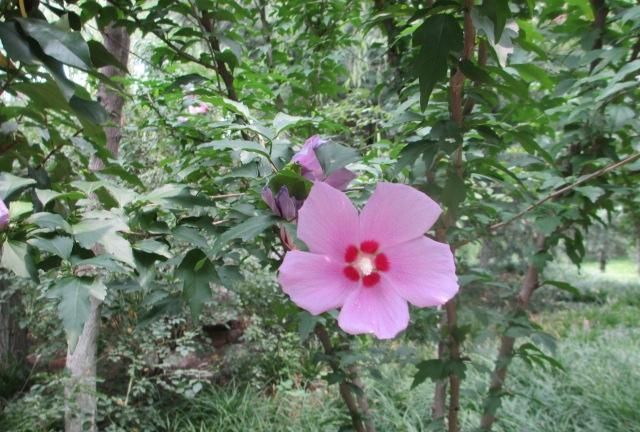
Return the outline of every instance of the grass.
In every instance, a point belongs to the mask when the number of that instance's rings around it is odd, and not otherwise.
[[[596,263],[586,263],[580,271],[572,267],[560,266],[547,269],[545,279],[570,281],[582,294],[576,297],[552,287],[542,287],[535,295],[533,320],[558,339],[554,357],[564,366],[564,371],[531,366],[517,358],[511,365],[502,403],[494,430],[498,432],[640,432],[640,281],[632,262],[617,260],[609,263],[607,272],[601,274]],[[351,431],[349,418],[337,395],[337,386],[316,385],[313,390],[302,390],[283,381],[269,394],[249,386],[207,387],[192,399],[159,400],[164,404],[130,412],[138,424],[155,425],[145,427],[109,428],[118,431],[158,430],[172,432],[321,432]],[[441,425],[433,425],[429,416],[434,384],[427,382],[410,391],[415,368],[393,362],[380,365],[380,377],[366,379],[367,391],[378,432],[418,432],[443,430]],[[496,341],[485,341],[465,345],[465,354],[471,358],[462,389],[461,425],[464,432],[476,431],[489,376],[496,354]],[[0,421],[0,430],[31,431],[25,424],[38,424],[26,418],[37,413],[53,419],[59,414],[60,403],[50,407],[45,399],[24,398],[22,418],[19,410]],[[425,350],[423,358],[432,356]]]
[[[596,263],[588,263],[579,271],[566,267],[551,269],[548,278],[568,280],[583,293],[597,294],[600,302],[583,303],[560,299],[545,307],[533,317],[545,330],[558,337],[558,347],[554,357],[564,366],[565,371],[541,369],[517,360],[511,365],[507,387],[510,396],[503,398],[495,431],[506,432],[640,432],[640,299],[640,282],[632,262],[618,260],[610,262],[606,273],[600,273]],[[256,391],[248,390],[209,393],[185,410],[178,411],[167,420],[167,431],[203,432],[218,431],[303,431],[316,432],[348,430],[348,419],[335,395],[335,386],[321,391],[283,391],[272,397],[265,397]],[[413,369],[390,364],[383,368],[381,380],[367,380],[367,391],[371,400],[378,430],[416,432],[429,430],[429,412],[433,391],[432,383],[426,383],[410,391]],[[495,354],[494,342],[467,348],[474,367],[469,367],[462,391],[462,425],[464,432],[477,429],[481,409],[479,403],[486,392],[487,372],[492,366]],[[539,293],[543,298],[550,288],[545,288]]]

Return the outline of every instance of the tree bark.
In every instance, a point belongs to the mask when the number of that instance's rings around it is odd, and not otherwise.
[[[0,278],[0,369],[5,369],[12,364],[25,364],[28,348],[27,330],[20,328],[17,317],[17,313],[21,306],[21,293],[18,291],[9,295],[3,295],[10,287],[9,281]]]
[[[89,315],[76,345],[73,349],[69,348],[67,354],[66,367],[70,375],[70,379],[65,388],[65,432],[97,431],[96,365],[97,355],[97,342],[100,324],[100,303],[99,299],[91,298],[91,306]],[[110,122],[105,128],[107,146],[113,157],[117,157],[122,133],[121,129],[123,118],[122,113],[124,102],[123,96],[102,84],[98,92],[98,98],[109,115]],[[115,27],[108,25],[102,31],[104,46],[123,66],[127,66],[130,43],[129,35],[124,27]],[[125,75],[123,71],[113,66],[106,66],[100,71],[109,78]],[[98,171],[104,168],[104,161],[95,156],[90,160],[89,168],[93,171]],[[94,254],[99,254],[101,250],[95,249]]]
[[[640,219],[637,219],[635,223],[636,246],[636,257],[637,271],[640,276]]]

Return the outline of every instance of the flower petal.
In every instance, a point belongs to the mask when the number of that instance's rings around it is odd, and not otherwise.
[[[279,209],[276,204],[275,198],[272,191],[271,190],[268,186],[264,186],[261,193],[261,196],[263,200],[269,207],[272,211],[275,214],[280,216],[281,214]]]
[[[334,188],[322,182],[315,182],[308,197],[299,212],[298,219],[298,237],[305,242],[311,252],[327,255],[339,262],[343,262],[346,249],[349,245],[358,244],[358,216],[357,211],[346,195]]]
[[[326,256],[300,251],[292,251],[287,253],[279,271],[278,280],[283,289],[298,306],[316,315],[338,307],[342,306],[348,295],[356,290],[358,285],[343,276],[343,264],[332,260]]]
[[[382,282],[372,287],[362,287],[348,296],[339,314],[338,325],[346,332],[352,334],[370,333],[381,339],[390,339],[406,328],[409,322],[408,303]]]
[[[417,239],[385,249],[384,251],[389,263],[389,271],[381,273],[383,279],[404,299],[419,307],[425,307],[442,305],[456,295],[458,287],[454,258],[449,245],[435,241],[424,236]]]
[[[291,161],[297,163],[303,167],[303,175],[313,180],[319,179],[322,175],[322,168],[318,159],[315,153],[315,149],[327,142],[317,135],[314,135],[306,140],[301,150],[299,151],[292,157]]]
[[[275,201],[280,212],[282,217],[287,220],[290,221],[297,217],[297,208],[295,199],[290,195],[286,186],[282,186],[279,191],[275,198]]]
[[[341,168],[332,172],[324,181],[325,182],[335,188],[339,190],[344,190],[352,180],[356,178],[356,174],[349,170],[345,168]]]
[[[360,217],[360,231],[362,240],[370,239],[378,241],[381,246],[390,246],[411,240],[421,236],[434,224],[442,211],[438,204],[425,194],[411,187],[402,184],[384,183],[379,183],[374,192],[362,211]]]

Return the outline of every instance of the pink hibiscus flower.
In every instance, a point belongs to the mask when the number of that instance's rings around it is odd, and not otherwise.
[[[302,168],[301,172],[303,176],[313,181],[322,181],[327,183],[337,189],[344,190],[348,185],[356,176],[353,172],[343,167],[336,170],[328,174],[324,173],[323,169],[316,155],[315,150],[328,142],[316,134],[306,140],[302,148],[291,158],[292,162],[299,164]]]
[[[187,111],[188,109],[189,114],[195,115],[199,114],[203,114],[208,113],[209,109],[208,105],[202,102],[200,102],[195,105],[192,105],[188,106]]]
[[[297,235],[309,247],[309,251],[288,251],[279,270],[279,282],[285,291],[297,305],[316,315],[335,308],[341,308],[337,324],[346,332],[352,334],[370,333],[381,339],[392,338],[407,327],[409,320],[408,302],[419,307],[441,306],[454,296],[458,290],[454,259],[449,246],[424,236],[425,231],[435,223],[441,212],[440,207],[426,195],[406,185],[387,183],[380,183],[360,214],[344,193],[322,182],[316,182],[299,213]]]
[[[9,211],[4,202],[4,201],[0,200],[0,229],[4,229],[9,223]]]

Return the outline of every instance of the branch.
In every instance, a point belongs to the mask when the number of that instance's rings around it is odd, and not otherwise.
[[[358,408],[358,404],[351,391],[349,383],[342,381],[339,385],[339,392],[350,414],[353,426],[357,432],[376,432],[372,429],[367,429],[367,427],[362,420],[363,417]],[[334,353],[334,348],[331,342],[330,337],[326,329],[321,323],[315,326],[315,333],[319,340],[324,350],[326,355],[330,357],[328,362],[334,371],[339,371],[340,367],[339,363],[336,359],[331,357]],[[354,381],[352,385],[357,385]],[[365,408],[369,408],[367,404]]]
[[[509,219],[505,221],[489,226],[489,231],[495,231],[508,225],[544,203],[572,190],[578,186],[593,179],[640,158],[640,151],[639,153],[635,153],[617,162],[600,169],[584,177],[579,180],[552,193],[532,204]]]
[[[495,414],[495,409],[490,408],[492,404],[487,403],[491,398],[500,397],[503,389],[509,364],[513,357],[514,353],[515,338],[507,335],[503,335],[501,341],[494,371],[492,376],[488,394],[485,401],[485,406],[480,427],[482,431],[490,431],[496,419]],[[530,262],[525,278],[523,280],[515,308],[518,311],[524,311],[528,308],[529,301],[533,293],[539,286],[539,271],[533,262]],[[536,246],[537,252],[544,250],[545,236],[539,236],[536,240]]]

